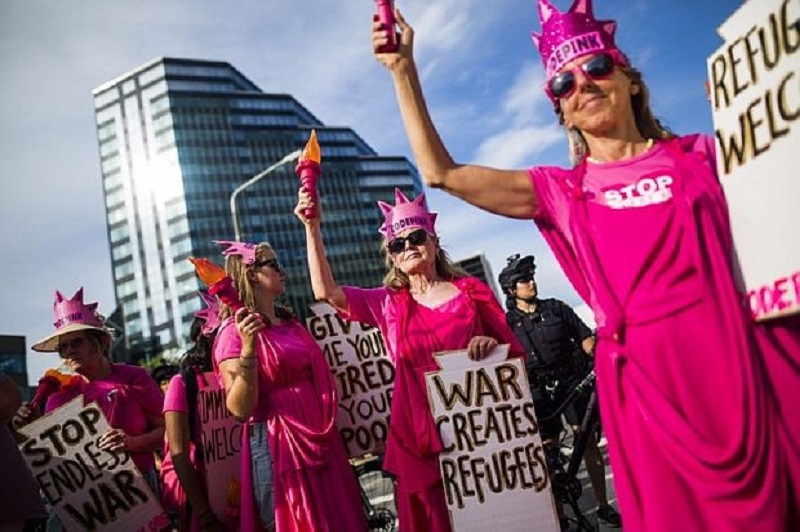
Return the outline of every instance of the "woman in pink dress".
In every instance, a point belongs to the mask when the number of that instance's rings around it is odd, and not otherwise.
[[[542,32],[533,36],[546,68],[546,91],[569,135],[576,167],[569,169],[541,166],[523,170],[502,170],[454,162],[435,129],[426,108],[412,52],[413,31],[396,11],[401,32],[398,53],[377,52],[387,41],[387,29],[374,21],[372,43],[376,58],[391,72],[412,151],[428,185],[442,189],[490,212],[536,222],[576,290],[593,309],[598,323],[596,365],[601,413],[608,440],[617,493],[626,530],[781,531],[800,527],[800,424],[795,405],[800,404],[800,318],[785,318],[767,326],[754,326],[736,288],[731,261],[733,254],[727,207],[716,173],[713,142],[705,136],[676,137],[659,123],[650,111],[647,87],[614,42],[615,22],[594,20],[590,0],[576,0],[565,14],[545,0],[538,0]]]
[[[441,351],[468,349],[471,359],[481,359],[499,344],[511,344],[511,356],[523,356],[523,352],[511,330],[506,326],[504,314],[493,292],[479,280],[467,276],[455,267],[439,244],[434,227],[436,215],[428,211],[423,194],[410,201],[396,188],[396,206],[378,202],[386,220],[380,230],[385,237],[386,262],[389,271],[382,287],[369,289],[341,286],[336,283],[325,255],[320,227],[321,209],[316,205],[317,216],[309,220],[304,214],[307,208],[315,205],[311,197],[301,189],[295,214],[305,224],[310,275],[315,298],[328,302],[348,318],[379,327],[396,370],[391,411],[391,423],[383,466],[397,478],[395,498],[401,531],[447,532],[451,529],[438,460],[442,447],[428,404],[424,374],[439,369],[432,354]]]
[[[278,304],[277,299],[283,294],[286,275],[271,247],[265,243],[226,242],[226,272],[231,278],[245,306],[230,317],[230,309],[223,305],[222,315],[227,316],[220,327],[214,346],[214,361],[227,393],[227,407],[235,417],[245,422],[242,452],[241,530],[274,527],[277,532],[305,532],[366,531],[366,523],[356,480],[335,424],[337,401],[332,374],[319,347],[289,309]]]
[[[162,486],[162,503],[165,508],[177,514],[179,530],[192,532],[203,531],[222,532],[224,527],[210,506],[205,479],[205,461],[203,455],[199,410],[197,402],[198,390],[206,385],[205,374],[212,371],[212,349],[213,341],[220,323],[218,302],[215,297],[199,292],[206,307],[196,313],[190,332],[190,337],[194,343],[180,360],[180,372],[171,378],[166,390],[163,409],[166,425],[166,433],[164,458],[160,471]]]
[[[84,304],[82,287],[68,300],[59,291],[55,292],[54,312],[56,331],[31,347],[37,352],[57,352],[69,370],[77,374],[69,383],[48,397],[45,412],[50,412],[82,395],[84,404],[96,402],[106,417],[111,428],[98,439],[98,448],[114,451],[127,451],[157,497],[159,493],[158,477],[155,467],[154,453],[164,441],[164,421],[162,412],[163,396],[161,390],[145,369],[133,365],[111,363],[108,357],[112,342],[112,337],[102,318],[96,311],[97,303]]]

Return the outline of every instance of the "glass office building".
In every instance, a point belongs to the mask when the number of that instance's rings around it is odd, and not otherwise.
[[[319,188],[324,199],[325,219],[323,226],[326,247],[339,283],[366,286],[379,285],[384,273],[377,230],[382,220],[376,200],[392,201],[395,186],[412,196],[423,190],[418,173],[405,157],[380,156],[349,127],[327,127],[289,94],[266,94],[231,65],[223,62],[163,58],[155,60],[98,87],[93,91],[108,231],[117,304],[121,307],[128,346],[156,345],[166,349],[185,347],[193,314],[202,305],[195,292],[203,287],[187,257],[207,257],[221,264],[220,248],[211,241],[235,239],[229,198],[236,187],[307,142],[312,128],[317,130],[323,157]],[[302,316],[312,298],[307,272],[304,229],[293,214],[299,182],[291,163],[275,171],[237,196],[237,212],[243,240],[271,242],[288,272],[286,301]]]

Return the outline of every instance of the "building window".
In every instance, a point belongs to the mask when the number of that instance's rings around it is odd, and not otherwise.
[[[17,375],[26,373],[26,365],[25,356],[23,352],[22,354],[0,354],[0,371],[6,374],[15,374]]]

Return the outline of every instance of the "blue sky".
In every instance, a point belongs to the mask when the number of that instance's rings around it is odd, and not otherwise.
[[[54,288],[71,293],[82,285],[89,300],[99,300],[101,312],[111,313],[114,302],[91,93],[94,87],[159,56],[228,60],[266,92],[291,93],[326,124],[351,126],[382,155],[410,155],[388,74],[370,55],[372,0],[140,0],[136,2],[110,2],[103,0],[10,0],[0,2],[0,171],[3,181],[0,207],[3,295],[0,299],[0,334],[26,335],[28,346],[52,330],[51,306]],[[567,164],[566,144],[544,96],[541,64],[530,39],[530,31],[539,29],[534,0],[399,0],[398,5],[416,31],[416,54],[430,110],[446,144],[456,160],[516,169],[536,164]],[[678,133],[712,132],[710,108],[705,98],[706,58],[722,44],[715,30],[740,4],[739,0],[594,0],[597,16],[618,20],[617,40],[650,85],[655,113]],[[511,253],[536,254],[541,293],[580,305],[532,222],[508,220],[486,214],[436,191],[428,191],[429,205],[440,214],[438,228],[444,245],[456,260],[483,250],[497,275]],[[57,361],[56,357],[29,352],[29,372],[32,382]],[[552,0],[563,11],[571,1]]]

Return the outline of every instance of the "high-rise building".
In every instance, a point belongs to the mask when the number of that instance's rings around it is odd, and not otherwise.
[[[501,298],[497,291],[495,280],[489,263],[483,253],[478,253],[454,262],[458,266],[471,276],[478,278],[490,287],[495,293],[501,303],[504,301],[505,297]]]
[[[32,389],[28,385],[27,367],[26,358],[26,341],[25,336],[0,335],[0,371],[5,374],[19,386],[26,400],[30,399]]]
[[[319,186],[324,210],[323,232],[329,257],[339,283],[369,286],[380,284],[384,271],[377,229],[382,220],[376,200],[392,201],[395,186],[410,196],[422,192],[418,172],[405,157],[381,157],[351,128],[326,126],[289,94],[266,94],[230,64],[223,62],[163,58],[152,61],[102,85],[93,91],[110,248],[117,305],[121,307],[128,348],[155,345],[168,349],[184,347],[194,313],[202,305],[195,292],[203,287],[187,257],[206,257],[221,263],[220,248],[211,241],[235,239],[229,199],[235,188],[306,143],[312,128],[316,129],[323,157]],[[293,214],[299,183],[292,164],[277,169],[238,196],[237,211],[243,240],[271,242],[287,272],[287,301],[301,317],[312,297],[307,273],[304,230]]]

